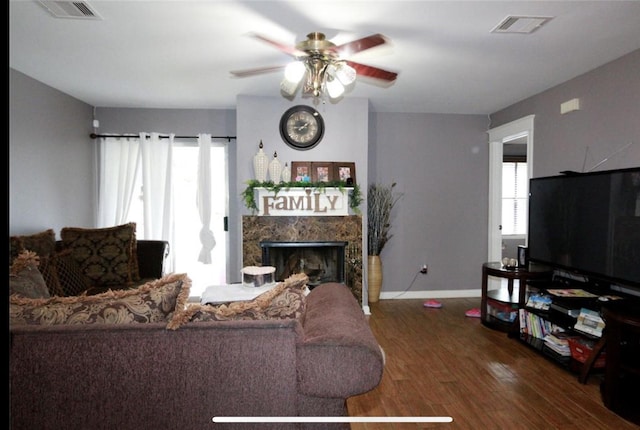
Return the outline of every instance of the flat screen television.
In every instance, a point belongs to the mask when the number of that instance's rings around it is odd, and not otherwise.
[[[555,176],[534,178],[530,180],[528,237],[528,251],[530,261],[579,275],[598,283],[606,282],[611,286],[621,287],[634,295],[640,294],[640,167],[635,168],[583,173],[571,173]]]

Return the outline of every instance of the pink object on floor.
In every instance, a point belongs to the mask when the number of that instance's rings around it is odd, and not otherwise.
[[[481,317],[481,312],[479,308],[472,308],[465,312],[465,315],[466,317],[479,318]]]
[[[442,303],[436,300],[431,299],[426,301],[423,304],[424,307],[431,308],[440,308],[442,307]]]

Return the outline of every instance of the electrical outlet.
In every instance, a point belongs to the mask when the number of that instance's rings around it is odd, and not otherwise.
[[[425,263],[420,270],[420,273],[425,274],[429,273],[428,272],[428,267]]]

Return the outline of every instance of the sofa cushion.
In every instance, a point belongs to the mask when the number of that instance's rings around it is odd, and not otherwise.
[[[53,229],[48,229],[44,231],[28,235],[14,235],[9,238],[10,257],[9,264],[11,265],[13,261],[21,251],[26,250],[33,251],[40,257],[45,258],[52,254],[55,250],[55,233]]]
[[[128,223],[113,227],[89,229],[84,228],[66,227],[60,230],[64,249],[70,249],[73,257],[84,273],[94,284],[104,286],[131,286],[139,277],[137,262],[136,235],[136,223]]]
[[[309,278],[304,273],[293,275],[283,282],[278,283],[274,288],[249,301],[239,301],[216,305],[189,304],[183,308],[177,308],[166,328],[174,330],[189,322],[244,320],[255,320],[301,318],[305,311],[306,284]]]
[[[169,320],[177,306],[183,307],[188,298],[191,282],[186,274],[170,274],[158,280],[149,282],[137,288],[126,290],[110,290],[102,294],[70,297],[54,297],[47,299],[29,299],[15,295],[10,296],[10,325],[24,325],[89,324],[95,323],[110,324],[144,323],[151,322],[161,322]]]
[[[39,258],[34,251],[22,251],[17,256],[9,270],[9,282],[10,294],[16,294],[28,298],[49,298],[50,294],[44,279],[38,268],[39,262]]]

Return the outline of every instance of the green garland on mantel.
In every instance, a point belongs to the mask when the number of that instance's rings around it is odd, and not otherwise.
[[[359,207],[363,199],[361,194],[360,187],[356,184],[347,186],[344,181],[314,182],[285,182],[275,183],[271,181],[262,182],[255,180],[250,180],[246,182],[248,187],[241,193],[245,206],[254,212],[258,210],[254,194],[255,188],[264,188],[276,194],[282,190],[288,190],[291,188],[311,188],[320,190],[322,193],[325,188],[338,188],[341,192],[346,188],[350,188],[349,199],[349,206],[355,213],[360,214]]]

